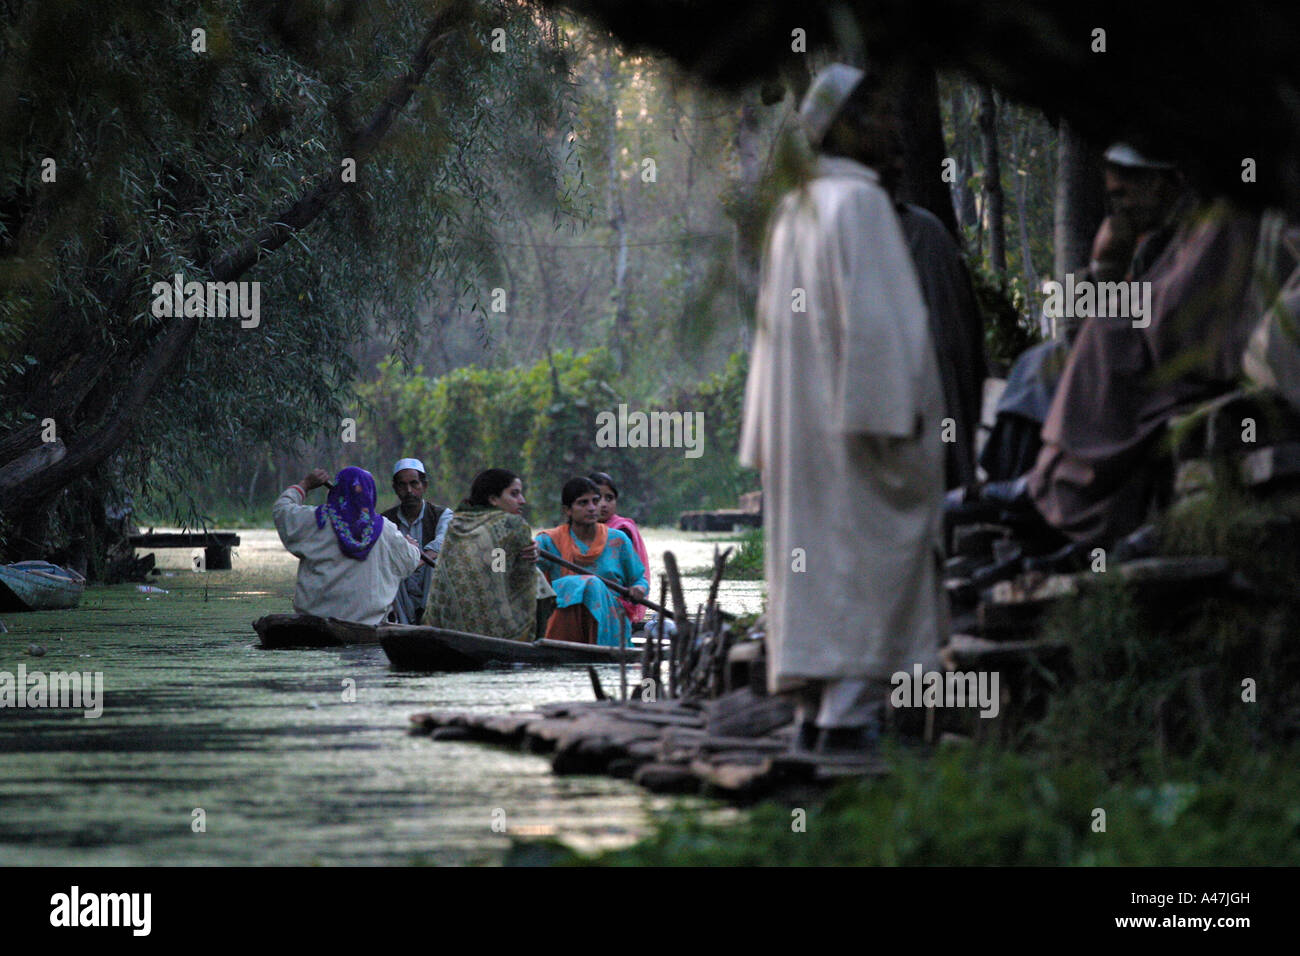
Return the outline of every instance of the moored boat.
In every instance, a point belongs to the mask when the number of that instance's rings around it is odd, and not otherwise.
[[[70,609],[78,605],[84,592],[85,578],[76,572],[44,561],[26,561],[0,567],[0,611],[11,612]]]
[[[620,659],[631,661],[639,659],[642,650],[631,647],[624,649],[547,640],[524,642],[429,627],[398,625],[387,625],[380,628],[382,647],[395,669],[421,671],[463,671],[480,670],[496,665],[518,664],[544,666],[579,664],[619,663]]]

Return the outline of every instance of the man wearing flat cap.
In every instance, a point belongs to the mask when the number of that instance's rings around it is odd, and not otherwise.
[[[743,463],[761,469],[765,498],[766,574],[769,585],[767,632],[769,689],[794,698],[798,747],[843,754],[861,753],[871,746],[873,718],[889,695],[893,675],[931,661],[948,627],[941,576],[941,511],[945,465],[942,425],[945,403],[925,301],[897,214],[874,166],[888,162],[890,131],[863,71],[836,63],[815,78],[799,114],[816,159],[810,177],[784,197],[773,216],[765,247],[757,311],[757,329],[747,385],[740,456]]]
[[[1192,197],[1180,173],[1172,162],[1145,154],[1127,143],[1119,142],[1110,146],[1104,154],[1104,173],[1107,202],[1116,226],[1138,240],[1127,279],[1141,279],[1160,256],[1172,238],[1182,217],[1193,204]]]
[[[418,544],[427,557],[436,561],[452,516],[451,510],[424,500],[428,482],[423,462],[414,458],[403,458],[394,464],[392,485],[400,503],[382,514],[385,518],[394,522],[399,529]],[[420,624],[432,577],[432,567],[422,562],[420,566],[404,580],[394,600],[393,610],[396,623]]]

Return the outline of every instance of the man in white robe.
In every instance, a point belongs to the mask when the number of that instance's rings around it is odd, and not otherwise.
[[[817,77],[800,111],[806,131],[819,156],[811,179],[785,196],[773,218],[765,251],[758,303],[758,327],[747,382],[741,450],[741,463],[761,469],[765,499],[768,673],[770,691],[795,695],[800,745],[833,752],[867,747],[874,706],[887,699],[892,674],[933,661],[949,618],[941,580],[944,399],[924,299],[893,204],[867,161],[880,137],[872,134],[870,99],[859,87],[862,72],[836,63]]]

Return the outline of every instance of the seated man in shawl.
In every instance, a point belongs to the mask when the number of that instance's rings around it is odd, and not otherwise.
[[[392,485],[400,503],[382,514],[420,546],[430,561],[436,562],[452,515],[451,510],[425,500],[424,495],[428,487],[428,479],[422,462],[413,458],[403,458],[394,465]],[[427,562],[422,563],[405,581],[399,589],[393,606],[396,623],[421,624],[434,566]]]
[[[528,524],[521,515],[525,501],[520,477],[508,470],[492,468],[474,477],[468,497],[458,505],[447,531],[431,583],[424,619],[425,625],[513,640],[533,640],[554,604],[554,593],[536,566],[537,550]]]
[[[363,469],[348,466],[337,474],[325,504],[312,509],[302,503],[312,489],[329,483],[328,473],[316,468],[299,483],[288,487],[273,505],[273,519],[284,547],[300,559],[293,607],[297,613],[374,625],[382,623],[401,583],[420,563],[419,547],[375,511],[376,489],[373,477]]]
[[[995,423],[978,461],[992,483],[1020,478],[1033,467],[1042,445],[1039,434],[1081,323],[1077,316],[1052,316],[1053,338],[1025,350],[1017,359],[1008,375],[1005,388],[997,404]],[[1137,239],[1112,216],[1105,219],[1095,236],[1089,266],[1080,279],[1089,282],[1116,282],[1124,279]]]
[[[1079,285],[1143,280],[1170,242],[1180,220],[1193,202],[1184,180],[1172,162],[1145,155],[1126,143],[1115,143],[1105,152],[1105,190],[1111,211],[1095,235],[1089,267],[1079,278]],[[998,404],[996,423],[979,459],[990,483],[949,499],[950,506],[957,506],[977,491],[982,503],[1029,508],[1027,477],[1042,449],[1040,433],[1084,319],[1069,309],[1062,316],[1050,316],[1055,338],[1026,350],[1014,364]]]
[[[1150,312],[1145,326],[1124,318],[1094,317],[1083,324],[1042,429],[1043,448],[1027,480],[1033,503],[1048,523],[1084,547],[1107,546],[1143,525],[1169,489],[1169,460],[1160,448],[1167,425],[1175,415],[1239,387],[1244,347],[1264,308],[1255,261],[1261,217],[1220,199],[1205,202],[1182,217],[1174,237],[1143,278],[1151,283]]]
[[[642,599],[649,592],[644,567],[627,535],[598,522],[600,491],[590,479],[575,476],[563,486],[561,500],[567,523],[538,534],[536,540],[540,550],[591,570],[592,575],[582,575],[549,562],[544,568],[556,593],[557,607],[547,626],[546,639],[619,647],[630,639],[630,622],[617,596],[593,574],[604,577],[624,586]]]

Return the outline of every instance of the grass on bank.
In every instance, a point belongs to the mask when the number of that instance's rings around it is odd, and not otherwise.
[[[895,752],[895,772],[885,779],[841,785],[820,805],[793,807],[768,803],[756,808],[737,826],[707,825],[695,813],[676,813],[638,845],[588,860],[560,847],[520,846],[510,861],[575,865],[1025,865],[1055,866],[1158,865],[1300,865],[1300,753],[1247,754],[1218,769],[1191,762],[1163,765],[1153,773],[1113,782],[1099,765],[1081,760],[1059,766],[1041,758],[988,748],[950,748],[930,757]]]
[[[718,548],[723,551],[728,545],[734,549],[729,557],[724,575],[724,580],[764,580],[764,550],[765,546],[763,529],[759,527],[747,529],[735,538],[718,541]],[[685,575],[710,577],[713,572],[713,565],[706,565],[685,570]]]
[[[259,503],[251,508],[243,505],[219,502],[205,508],[203,515],[191,515],[185,523],[190,531],[200,531],[205,520],[207,530],[226,531],[248,530],[272,527],[272,500]],[[179,526],[175,515],[144,511],[132,517],[138,528],[143,532],[151,528],[173,528]]]

